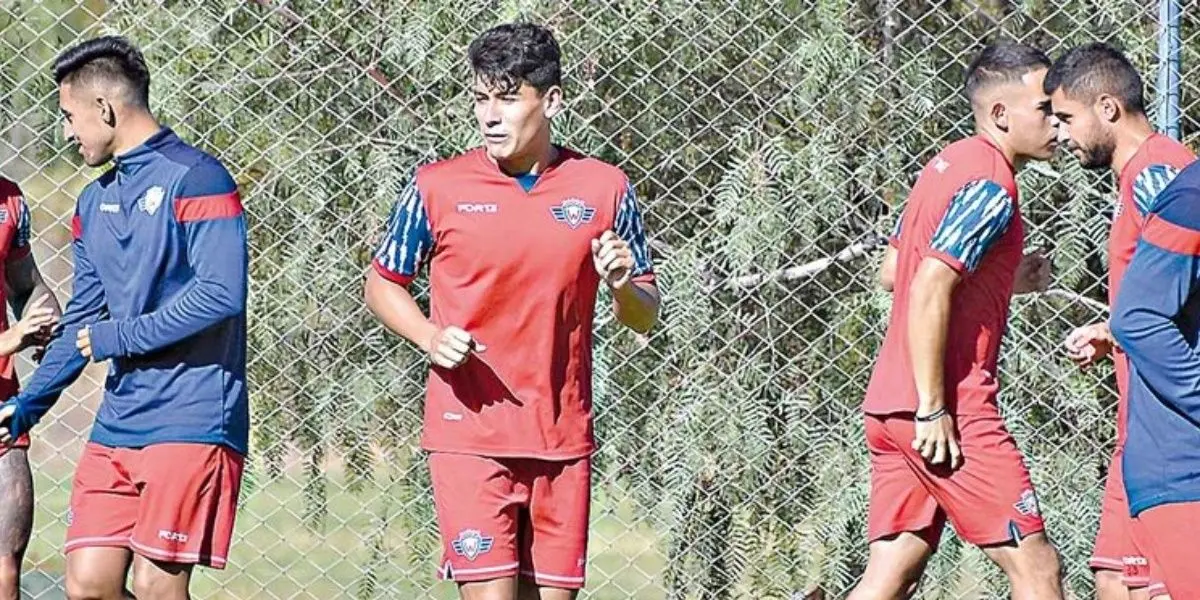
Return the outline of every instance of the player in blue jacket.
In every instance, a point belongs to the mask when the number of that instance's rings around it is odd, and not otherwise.
[[[75,142],[88,166],[114,165],[81,192],[73,221],[74,287],[57,335],[25,389],[0,409],[0,441],[11,442],[33,428],[90,361],[110,361],[103,399],[73,482],[67,539],[67,591],[70,598],[121,599],[131,562],[138,600],[187,598],[191,570],[197,564],[223,569],[227,559],[248,437],[248,409],[245,370],[246,346],[247,245],[246,226],[236,184],[218,160],[187,144],[155,120],[149,109],[149,72],[140,51],[123,38],[105,37],[81,43],[59,55],[54,66],[67,140]]]
[[[1152,576],[1164,582],[1172,599],[1200,598],[1200,569],[1196,568],[1200,535],[1200,161],[1185,168],[1157,198],[1143,226],[1139,243],[1126,273],[1114,309],[1111,331],[1132,362],[1126,450],[1123,463],[1125,484],[1138,545],[1149,550]]]

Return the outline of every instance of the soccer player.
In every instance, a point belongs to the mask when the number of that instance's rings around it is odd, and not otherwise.
[[[1145,112],[1142,79],[1123,53],[1103,43],[1094,43],[1072,49],[1058,59],[1047,74],[1045,86],[1059,124],[1059,141],[1089,169],[1110,169],[1117,174],[1119,191],[1108,246],[1108,293],[1110,306],[1115,302],[1145,218],[1156,197],[1178,172],[1194,160],[1194,154],[1180,143],[1155,132]],[[1122,481],[1121,465],[1126,434],[1128,391],[1128,371],[1125,354],[1114,346],[1107,321],[1076,328],[1064,341],[1069,358],[1085,368],[1113,352],[1118,388],[1117,440],[1107,479],[1099,529],[1089,566],[1094,570],[1099,600],[1139,599],[1164,592],[1160,582],[1151,582],[1147,558],[1134,544],[1130,529],[1132,523]]]
[[[0,273],[4,284],[0,289],[0,307],[6,300],[19,320],[10,329],[6,312],[0,308],[0,400],[15,396],[19,387],[13,360],[15,354],[29,347],[41,347],[46,343],[52,326],[57,322],[60,310],[57,300],[43,281],[30,249],[30,212],[18,184],[0,177]],[[19,581],[22,560],[31,534],[33,518],[33,482],[27,455],[29,436],[23,436],[8,448],[0,448],[0,572],[0,600],[17,600],[20,596]]]
[[[998,43],[983,49],[967,70],[965,90],[973,111],[977,134],[948,146],[926,165],[910,195],[897,232],[892,313],[886,335],[863,405],[872,467],[872,485],[868,524],[871,551],[863,579],[850,596],[854,600],[909,597],[914,594],[948,518],[961,538],[978,546],[1008,574],[1014,599],[1062,599],[1058,554],[1046,535],[1027,467],[997,408],[997,360],[1012,293],[1044,287],[1048,273],[1044,257],[1025,259],[1024,233],[1015,178],[1016,171],[1025,161],[1052,157],[1057,136],[1042,82],[1051,61],[1039,50],[1015,43]]]
[[[1200,306],[1200,161],[1187,166],[1158,196],[1143,223],[1139,243],[1127,269],[1113,311],[1111,326],[1116,343],[1125,351],[1130,364],[1128,426],[1122,468],[1135,542],[1151,563],[1153,577],[1160,576],[1169,594],[1176,599],[1200,598],[1200,571],[1197,567],[1197,542],[1200,538]]]
[[[224,167],[214,158],[190,146],[154,119],[149,108],[149,73],[141,53],[123,37],[101,37],[74,46],[57,57],[53,68],[67,139],[77,143],[85,164],[95,168],[112,161],[114,166],[82,190],[73,220],[73,289],[60,328],[25,390],[0,407],[1,441],[18,439],[32,428],[91,361],[111,360],[102,403],[74,477],[68,517],[66,586],[69,598],[121,599],[130,565],[138,600],[187,599],[190,576],[195,564],[223,568],[226,564],[248,436],[248,408],[245,381],[245,307],[247,288],[247,243],[245,222],[236,184]]]
[[[427,450],[437,518],[444,545],[441,575],[458,583],[462,599],[568,599],[584,586],[590,495],[590,456],[594,449],[592,417],[592,329],[598,287],[610,289],[618,321],[639,332],[647,332],[657,320],[659,299],[641,217],[631,182],[618,168],[551,143],[551,120],[564,108],[559,47],[549,30],[533,24],[508,24],[491,29],[474,40],[467,51],[474,78],[475,118],[485,144],[462,155],[419,168],[403,189],[393,209],[365,285],[366,304],[387,328],[425,350],[431,363],[425,402],[422,447]],[[424,264],[429,268],[431,316],[425,317],[407,288]]]

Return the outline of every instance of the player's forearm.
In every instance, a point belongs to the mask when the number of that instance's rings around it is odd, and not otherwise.
[[[437,332],[439,328],[428,320],[411,294],[404,286],[387,280],[371,269],[367,277],[364,293],[365,301],[368,308],[389,331],[402,337],[424,350],[428,351],[430,341]]]
[[[630,282],[613,292],[615,304],[614,308],[617,319],[626,326],[640,333],[647,333],[657,322],[661,300],[657,287],[653,283]]]
[[[910,297],[907,333],[919,403],[917,413],[923,415],[945,408],[944,359],[951,307],[951,290],[937,286],[919,285],[914,282]]]

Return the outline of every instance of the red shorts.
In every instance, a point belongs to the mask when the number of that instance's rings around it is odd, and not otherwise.
[[[947,467],[932,468],[911,446],[916,434],[911,414],[881,417],[867,414],[866,435],[871,457],[871,490],[868,524],[869,538],[872,542],[906,532],[918,533],[932,546],[936,548],[947,517],[961,539],[981,547],[1015,541],[1045,529],[1029,474],[1015,441],[1008,432],[999,414],[969,416],[956,420],[964,462],[959,469],[952,471]]]
[[[112,448],[88,442],[76,470],[69,507],[66,553],[85,547],[123,547],[152,560],[174,563],[199,564],[220,569],[225,567],[230,546],[243,467],[243,457],[227,447],[203,444],[171,443],[156,444],[140,449]]]
[[[433,452],[429,461],[437,519],[444,546],[441,574],[442,578],[462,582],[480,581],[520,575],[534,580],[539,586],[579,590],[584,586],[590,505],[590,457],[567,461],[546,461],[531,459],[489,458],[471,455]]]
[[[1135,541],[1132,530],[1133,524],[1124,488],[1121,463],[1124,450],[1118,446],[1111,460],[1106,480],[1099,527],[1092,556],[1088,565],[1094,570],[1120,571],[1125,587],[1134,588],[1150,587],[1152,594],[1156,588],[1162,590],[1162,581],[1152,579],[1150,563],[1145,554]]]
[[[1197,541],[1200,537],[1200,502],[1162,504],[1144,511],[1133,520],[1132,532],[1134,540],[1144,551],[1150,563],[1152,581],[1160,581],[1165,584],[1166,592],[1151,588],[1152,595],[1169,592],[1171,597],[1178,600],[1200,598],[1200,571],[1197,567]]]

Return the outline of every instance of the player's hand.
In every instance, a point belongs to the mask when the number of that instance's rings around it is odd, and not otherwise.
[[[54,327],[59,322],[59,317],[53,308],[46,306],[49,296],[45,294],[26,307],[23,316],[13,327],[21,341],[20,350],[33,346],[43,346],[48,342]]]
[[[1051,279],[1051,262],[1042,249],[1038,248],[1024,255],[1017,269],[1014,287],[1014,294],[1024,294],[1045,291],[1049,286]]]
[[[605,230],[600,237],[591,241],[591,247],[593,262],[598,274],[613,289],[618,289],[624,286],[630,280],[634,264],[633,255],[628,243],[611,230]]]
[[[12,437],[11,432],[12,419],[16,411],[16,405],[12,404],[5,404],[0,409],[0,445],[9,446],[15,441]]]
[[[93,357],[92,347],[90,337],[90,327],[82,327],[77,334],[76,347],[85,358],[90,359]]]
[[[449,369],[457,368],[464,363],[472,352],[483,352],[487,347],[481,344],[468,333],[460,328],[452,326],[448,326],[438,331],[431,339],[426,349],[432,362],[437,366]]]
[[[916,451],[930,464],[935,466],[945,464],[952,469],[957,469],[962,463],[962,456],[953,419],[948,412],[930,422],[915,421],[915,438],[912,443],[912,448]]]
[[[1107,323],[1101,322],[1077,328],[1068,335],[1064,343],[1068,358],[1082,368],[1086,368],[1110,354],[1114,346],[1115,342]]]

